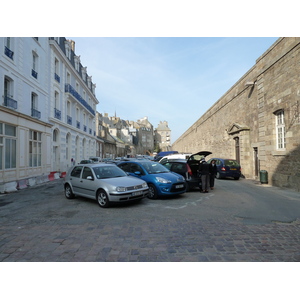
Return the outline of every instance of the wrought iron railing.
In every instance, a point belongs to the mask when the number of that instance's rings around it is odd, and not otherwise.
[[[32,108],[31,111],[31,115],[32,117],[40,119],[41,117],[41,112],[37,110]]]
[[[89,111],[94,115],[95,115],[95,111],[92,108],[81,96],[70,84],[66,84],[65,87],[65,92],[69,93],[76,99],[85,107],[86,107],[88,111]]]
[[[37,79],[38,73],[34,70],[32,68],[32,76]]]
[[[13,58],[14,52],[9,49],[9,48],[5,46],[5,55],[9,57],[9,58],[13,60]]]
[[[54,76],[55,80],[60,83],[60,76],[55,73]]]
[[[67,123],[70,125],[72,125],[72,117],[68,115],[67,116]]]
[[[15,109],[17,109],[17,101],[7,96],[5,96],[4,99],[4,106]]]
[[[61,111],[55,108],[54,109],[54,117],[60,120],[61,120]]]

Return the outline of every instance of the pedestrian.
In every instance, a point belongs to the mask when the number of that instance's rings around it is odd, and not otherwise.
[[[201,177],[202,191],[200,192],[204,193],[208,193],[209,179],[209,172],[210,164],[207,163],[203,157],[200,161],[199,170],[199,172]]]
[[[209,171],[209,175],[210,189],[213,190],[214,188],[215,177],[217,173],[217,171],[216,160],[212,160],[209,165],[210,169]]]

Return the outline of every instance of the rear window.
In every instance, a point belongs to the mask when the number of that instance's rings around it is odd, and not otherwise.
[[[224,162],[225,166],[234,167],[239,167],[239,163],[235,160],[224,160]]]

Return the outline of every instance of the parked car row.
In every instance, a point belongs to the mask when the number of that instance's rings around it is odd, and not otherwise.
[[[119,160],[108,163],[107,162],[95,163],[92,161],[76,165],[70,168],[65,177],[64,182],[65,197],[69,199],[74,198],[76,195],[92,199],[96,199],[100,207],[108,207],[111,202],[122,202],[136,200],[140,200],[146,197],[153,199],[163,196],[172,195],[178,195],[195,188],[199,188],[201,184],[198,171],[201,158],[208,156],[213,153],[206,151],[202,151],[191,155],[186,159],[176,159],[178,158],[163,160],[161,163],[144,158],[138,159],[133,159]],[[235,179],[239,179],[241,175],[241,168],[236,160],[229,159],[211,158],[208,163],[215,159],[218,171],[216,178],[232,177]]]

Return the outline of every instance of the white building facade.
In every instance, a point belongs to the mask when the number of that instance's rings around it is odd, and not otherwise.
[[[95,119],[96,113],[96,105],[99,103],[95,95],[95,84],[92,83],[92,79],[87,73],[87,68],[82,66],[80,62],[80,56],[76,56],[75,51],[75,42],[61,38],[49,38],[50,50],[50,107],[49,122],[53,125],[52,130],[52,170],[60,172],[67,170],[72,164],[88,157],[96,155],[97,144]]]
[[[48,173],[51,171],[51,159],[49,151],[51,144],[51,125],[48,121],[49,101],[48,52],[49,48],[48,43],[48,38],[18,38],[0,37],[0,91],[1,96],[0,115],[0,182],[7,182]]]
[[[33,37],[0,37],[0,93],[1,97],[0,108],[0,192],[8,191],[7,185],[10,181],[15,185],[12,189],[25,185],[30,185],[34,178],[41,178],[55,172],[63,173],[71,166],[71,160],[78,161],[96,153],[95,113],[98,102],[95,96],[95,86],[80,63],[80,57],[74,54],[74,43],[63,38]]]

